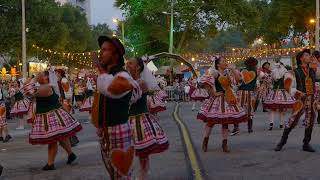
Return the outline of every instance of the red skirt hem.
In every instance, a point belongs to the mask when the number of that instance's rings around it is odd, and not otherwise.
[[[289,109],[293,107],[295,105],[293,104],[263,104],[263,107],[264,109],[277,110]]]
[[[213,124],[211,125],[216,124],[236,124],[245,122],[249,120],[250,119],[247,115],[237,118],[220,118],[216,117],[212,118],[211,117],[207,117],[204,115],[200,113],[197,115],[197,119],[203,121],[204,123]]]
[[[155,113],[161,112],[166,110],[166,107],[164,107],[158,106],[160,107],[152,108],[150,109],[150,113],[154,114]]]
[[[82,130],[82,126],[80,125],[77,126],[77,127],[70,131],[66,133],[58,134],[48,138],[34,139],[30,139],[29,137],[29,143],[33,145],[40,144],[50,144],[58,142],[71,137],[75,135],[78,132]]]
[[[136,156],[137,156],[141,158],[146,158],[150,155],[164,152],[165,151],[169,148],[169,142],[162,144],[154,144],[146,148],[142,149],[136,149],[136,154],[135,152]]]

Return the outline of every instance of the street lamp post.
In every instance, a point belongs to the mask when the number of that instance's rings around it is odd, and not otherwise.
[[[316,19],[315,34],[315,50],[319,50],[319,17],[320,19],[319,12],[319,0],[316,0]]]
[[[170,38],[169,49],[169,53],[173,53],[173,39],[174,41],[173,36],[173,26],[174,16],[173,18],[174,14],[173,8],[174,4],[174,0],[171,0],[171,10],[170,25]]]
[[[26,22],[25,11],[25,0],[21,0],[22,10],[22,68],[23,78],[27,78],[27,71],[26,54],[26,24],[25,20]]]
[[[124,22],[120,22],[119,20],[114,18],[113,21],[113,22],[117,24],[121,23],[121,29],[122,33],[121,31],[122,35],[122,40],[124,44],[125,42],[125,33],[124,29],[125,31],[124,26]]]

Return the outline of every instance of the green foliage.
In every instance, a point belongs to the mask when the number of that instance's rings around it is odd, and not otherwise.
[[[97,40],[98,36],[103,34],[108,35],[111,31],[106,24],[101,24],[91,27],[88,23],[84,13],[83,13],[76,7],[67,4],[62,6],[58,4],[53,0],[48,0],[44,1],[40,0],[28,0],[26,3],[26,27],[28,28],[27,37],[27,51],[28,57],[35,56],[42,58],[49,58],[50,61],[56,61],[51,63],[63,62],[60,56],[48,56],[48,54],[43,54],[32,48],[33,44],[47,49],[51,49],[62,52],[81,52],[94,50],[98,49]],[[0,37],[1,41],[0,46],[0,54],[10,55],[16,59],[19,59],[21,52],[21,4],[20,0],[0,0],[0,28]]]
[[[243,28],[249,24],[257,21],[258,13],[257,9],[247,0],[239,0],[235,1],[231,0],[180,0],[175,2],[174,7],[175,14],[174,21],[174,52],[178,53],[189,52],[203,52],[204,50],[209,44],[208,40],[216,36],[219,30],[231,27]],[[139,46],[134,48],[137,55],[150,54],[168,50],[169,42],[170,15],[161,13],[164,12],[170,12],[171,3],[166,0],[161,0],[157,1],[153,0],[117,0],[115,5],[124,11],[126,16],[126,41],[134,47],[140,44],[144,44],[143,46]]]

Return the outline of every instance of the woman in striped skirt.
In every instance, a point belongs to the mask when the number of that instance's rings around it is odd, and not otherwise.
[[[288,72],[288,71],[281,62],[275,63],[275,67],[272,71],[271,75],[273,82],[273,88],[271,92],[269,93],[264,102],[263,105],[265,109],[270,109],[269,130],[273,129],[275,115],[279,114],[280,124],[280,128],[284,128],[284,114],[287,109],[291,109],[295,103],[295,99],[291,96],[290,92],[293,81],[293,75]]]
[[[67,164],[71,164],[76,158],[76,155],[72,151],[70,143],[68,139],[69,138],[74,135],[82,129],[82,127],[78,121],[69,113],[63,108],[59,101],[59,97],[55,91],[55,88],[49,83],[54,83],[53,80],[49,80],[49,71],[38,74],[37,80],[40,84],[39,89],[35,92],[36,105],[36,109],[35,116],[33,120],[32,127],[31,131],[29,135],[29,143],[33,145],[40,144],[45,145],[43,144],[48,144],[48,160],[47,164],[43,168],[43,170],[55,170],[54,163],[58,148],[58,142],[62,147],[67,152],[68,156]],[[52,71],[50,76],[54,76],[54,72]]]
[[[14,101],[15,101],[13,106],[11,109],[11,115],[16,117],[19,118],[19,126],[15,129],[19,130],[23,130],[24,128],[25,121],[24,118],[28,113],[30,109],[31,102],[28,98],[23,95],[23,86],[22,82],[18,81],[15,87],[14,97]]]
[[[246,112],[238,103],[235,94],[232,89],[231,83],[233,78],[231,72],[225,68],[229,67],[228,66],[223,57],[218,57],[220,58],[216,58],[214,68],[216,69],[211,68],[211,76],[203,76],[207,79],[202,80],[203,84],[208,90],[212,96],[210,99],[204,101],[198,114],[197,118],[205,123],[204,133],[204,137],[202,147],[203,151],[206,152],[209,138],[212,129],[214,125],[218,124],[222,124],[222,138],[223,136],[222,146],[223,152],[229,152],[227,144],[229,132],[228,125],[231,124],[238,124],[242,122],[246,122],[249,118]]]
[[[147,179],[147,175],[149,167],[149,157],[151,154],[160,153],[168,149],[169,144],[168,139],[166,135],[158,123],[156,119],[153,115],[149,113],[147,105],[147,91],[155,88],[159,88],[150,70],[143,63],[142,59],[138,58],[132,58],[127,61],[127,68],[134,79],[141,84],[144,88],[142,97],[135,103],[131,105],[129,121],[132,126],[134,134],[134,142],[136,153],[140,160],[140,168],[139,179],[143,180]]]

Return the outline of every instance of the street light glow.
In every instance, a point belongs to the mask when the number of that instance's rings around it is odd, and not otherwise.
[[[310,18],[309,23],[314,24],[315,23],[315,19],[311,19]]]
[[[181,65],[183,65],[185,64],[181,62]]]
[[[195,59],[196,58],[192,57],[192,61],[195,61]]]
[[[114,18],[113,17],[113,22],[117,24],[118,23],[118,19]]]

